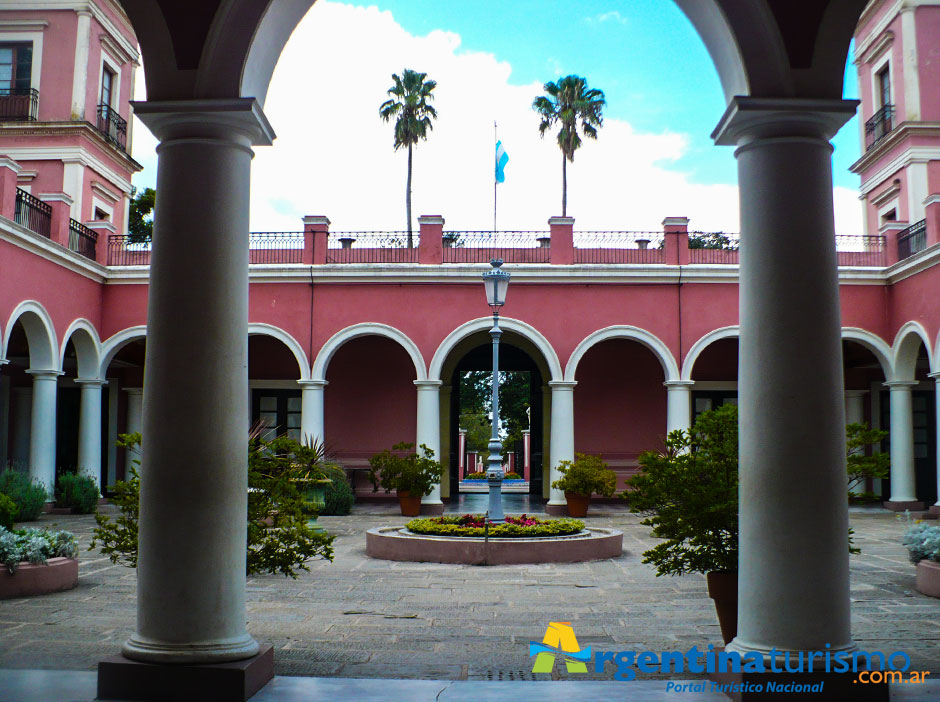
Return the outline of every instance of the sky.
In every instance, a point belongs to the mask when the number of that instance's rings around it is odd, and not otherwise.
[[[258,147],[252,164],[251,231],[300,231],[304,215],[327,215],[334,230],[399,230],[405,228],[406,151],[393,149],[393,127],[377,115],[395,73],[410,67],[437,81],[434,104],[439,116],[428,139],[414,149],[413,214],[443,214],[447,230],[489,230],[493,228],[494,121],[509,157],[505,182],[497,187],[497,227],[502,230],[547,229],[547,218],[561,214],[561,154],[553,135],[538,136],[539,117],[530,106],[546,82],[574,73],[605,93],[604,124],[596,141],[587,140],[568,167],[568,211],[578,230],[659,230],[664,217],[688,216],[694,231],[738,231],[738,202],[733,148],[715,146],[708,137],[726,108],[718,77],[699,36],[671,0],[595,0],[550,4],[540,0],[477,0],[471,3],[430,0],[380,0],[364,3],[319,0],[294,32],[275,70],[264,109],[278,136],[273,147]],[[857,117],[837,134],[833,159],[836,232],[858,235],[862,230],[857,177],[847,169],[860,155]],[[154,186],[156,175],[155,139],[135,117],[133,156],[146,168],[133,179],[138,188]],[[854,68],[848,65],[845,98],[857,96]],[[144,80],[137,80],[138,99],[145,99]]]

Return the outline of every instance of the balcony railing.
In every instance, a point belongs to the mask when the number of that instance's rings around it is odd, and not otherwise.
[[[0,90],[0,121],[35,121],[38,116],[38,108],[39,94],[38,90],[30,88],[5,88]]]
[[[922,220],[913,224],[898,234],[897,240],[898,252],[898,259],[903,260],[925,249],[927,241],[926,220]]]
[[[302,263],[304,236],[304,232],[259,232],[249,234],[249,263],[254,264],[281,264]]]
[[[881,235],[839,235],[835,236],[838,261],[838,265],[842,267],[884,267],[886,263],[886,238]]]
[[[412,232],[412,248],[407,246],[407,231],[341,231],[328,233],[327,264],[377,263],[418,263],[419,232]]]
[[[94,261],[95,257],[97,237],[97,233],[73,219],[69,220],[69,231],[68,248],[73,251]]]
[[[48,204],[41,201],[22,189],[17,188],[16,192],[14,222],[36,233],[49,238],[51,234],[51,223],[52,207]]]
[[[150,264],[151,240],[135,240],[131,237],[123,235],[109,235],[108,240],[108,249],[107,266],[146,266]]]
[[[895,119],[895,106],[891,104],[887,104],[875,113],[865,124],[866,151],[872,149],[875,145],[892,131]]]
[[[573,233],[574,247],[573,262],[578,264],[664,264],[664,234],[660,232],[620,231],[582,231]]]
[[[473,231],[445,231],[443,235],[443,263],[487,263],[494,259],[501,259],[507,263],[548,263],[550,259],[549,232],[535,231],[503,231],[495,232]]]
[[[99,104],[97,110],[97,116],[96,127],[105,137],[110,142],[122,151],[126,151],[127,122],[118,113],[116,109],[106,104]]]

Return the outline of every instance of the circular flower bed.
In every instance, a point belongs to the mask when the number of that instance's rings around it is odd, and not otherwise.
[[[456,537],[482,537],[499,538],[560,536],[576,534],[584,530],[584,521],[568,518],[550,519],[540,519],[524,514],[520,516],[507,516],[505,523],[496,524],[491,523],[486,527],[484,515],[465,514],[461,516],[449,516],[415,519],[406,524],[406,530],[416,534]]]

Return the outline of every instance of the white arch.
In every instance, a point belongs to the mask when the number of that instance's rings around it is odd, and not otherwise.
[[[683,363],[681,375],[681,380],[691,380],[691,376],[696,362],[701,353],[711,344],[719,340],[727,338],[738,338],[740,334],[740,329],[739,325],[730,325],[713,330],[707,333],[694,343],[687,353]]]
[[[103,342],[100,355],[101,362],[98,376],[105,379],[108,367],[116,354],[127,344],[138,339],[146,338],[146,325],[139,325],[119,331]]]
[[[30,370],[49,370],[58,371],[62,369],[58,362],[58,346],[54,323],[45,308],[38,301],[28,300],[20,303],[12,312],[7,323],[0,358],[7,358],[7,352],[13,328],[16,322],[20,321],[26,333],[29,348],[30,364]]]
[[[269,336],[282,342],[292,352],[298,365],[301,380],[305,380],[309,378],[309,364],[306,353],[301,345],[292,335],[280,328],[266,323],[248,323],[248,336],[258,335]]]
[[[560,361],[554,349],[545,337],[534,327],[520,320],[507,317],[500,317],[500,328],[504,331],[510,331],[521,336],[536,346],[548,366],[551,381],[561,381],[563,377]],[[482,331],[488,331],[492,326],[492,317],[483,317],[466,322],[451,332],[443,341],[435,352],[428,371],[428,377],[432,380],[441,380],[441,373],[447,358],[453,350],[462,340],[475,333]]]
[[[336,333],[325,343],[316,356],[311,373],[310,380],[325,380],[328,366],[332,358],[342,345],[351,340],[359,337],[372,335],[385,337],[397,342],[403,347],[410,357],[416,370],[416,380],[427,380],[427,375],[423,357],[418,347],[409,337],[399,330],[391,326],[379,323],[359,323],[347,327]]]
[[[102,378],[99,374],[101,353],[101,343],[97,331],[89,320],[82,317],[73,321],[64,335],[59,354],[60,368],[64,368],[64,358],[68,342],[76,332],[84,332],[76,335],[72,342],[76,352],[77,367],[77,378],[92,380]]]
[[[892,345],[892,352],[894,375],[894,380],[913,380],[915,375],[915,367],[918,351],[918,343],[912,343],[912,336],[924,344],[927,353],[930,369],[934,368],[933,350],[927,332],[919,322],[909,321],[898,330]]]
[[[880,336],[861,328],[849,327],[843,327],[841,335],[843,340],[849,340],[854,341],[866,347],[876,358],[881,366],[885,379],[890,381],[894,376],[894,367],[892,350]]]
[[[671,352],[668,348],[657,336],[643,329],[629,325],[614,325],[595,331],[579,343],[570,356],[564,375],[565,381],[574,381],[578,364],[585,353],[595,345],[609,339],[625,339],[639,342],[653,352],[662,367],[666,381],[679,380],[679,369]]]

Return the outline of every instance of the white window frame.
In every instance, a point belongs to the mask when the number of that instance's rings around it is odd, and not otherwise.
[[[98,82],[96,96],[96,109],[100,103],[104,72],[106,66],[114,75],[112,87],[112,103],[110,106],[116,114],[120,114],[120,104],[121,64],[115,59],[108,54],[102,43],[98,74]]]
[[[40,87],[42,61],[43,35],[42,31],[34,32],[14,31],[4,28],[4,23],[0,21],[0,43],[13,43],[32,42],[32,57],[31,78],[30,87],[38,92]]]
[[[872,116],[885,106],[881,102],[881,91],[878,77],[881,72],[887,67],[892,93],[891,97],[893,105],[897,106],[896,97],[896,86],[895,77],[893,73],[893,67],[890,47],[877,62],[872,63],[871,78],[872,93],[873,99],[872,105],[873,109]]]
[[[103,211],[108,215],[107,222],[114,224],[114,211],[113,207],[106,204],[100,198],[93,196],[92,201],[92,208],[90,214],[90,220],[94,220],[95,210],[97,209]]]

